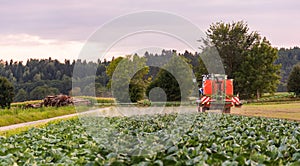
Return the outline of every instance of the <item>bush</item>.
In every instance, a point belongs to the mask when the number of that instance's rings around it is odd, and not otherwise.
[[[13,100],[14,94],[14,89],[12,83],[7,80],[6,78],[2,77],[0,77],[0,106],[3,108],[10,108],[10,106]]]
[[[59,94],[59,90],[56,88],[54,88],[46,86],[39,86],[35,88],[35,90],[34,88],[30,94],[30,99],[33,100],[37,100],[42,99],[49,95],[55,95]]]

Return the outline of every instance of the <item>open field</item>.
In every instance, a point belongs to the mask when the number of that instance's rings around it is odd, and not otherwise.
[[[257,116],[275,118],[280,118],[292,120],[296,120],[300,121],[300,102],[293,102],[289,103],[278,103],[274,104],[270,103],[266,104],[252,104],[244,105],[240,108],[233,108],[232,111],[233,114],[243,115],[250,116]]]
[[[77,110],[78,111],[83,110],[87,110],[87,106],[80,106],[75,108],[74,106],[56,107],[48,107],[32,108],[24,109],[26,105],[31,104],[38,104],[42,102],[42,100],[32,100],[34,101],[29,101],[13,103],[11,105],[11,109],[0,109],[0,127],[27,122],[51,118],[76,113],[76,108]],[[116,101],[112,98],[91,97],[85,96],[84,96],[79,97],[90,101],[93,105],[96,103],[100,103],[97,107],[97,108],[106,107],[111,105]]]
[[[4,127],[0,127],[0,136],[7,137],[17,134],[19,134],[27,131],[34,128],[41,128],[46,127],[51,124],[55,124],[60,122],[63,121],[74,119],[76,119],[79,117],[77,116],[69,116],[71,117],[55,118],[51,118],[44,121],[40,120],[42,121],[33,122],[30,124],[29,125],[30,121],[27,125],[20,126],[22,125],[20,123],[18,127],[13,125],[12,125],[8,127],[10,129],[6,130],[2,130],[1,128],[6,128]]]
[[[259,164],[274,165],[300,165],[300,138],[299,123],[291,121],[261,117],[270,117],[300,120],[300,102],[285,104],[251,104],[245,105],[241,108],[233,108],[232,114],[220,114],[196,113],[196,107],[191,106],[186,109],[187,115],[178,107],[140,107],[135,110],[124,107],[93,112],[99,116],[75,116],[68,120],[59,120],[37,124],[3,132],[0,133],[4,137],[0,137],[0,165],[22,165],[27,164],[31,165],[56,164],[83,165],[87,164],[94,165],[130,165],[139,163],[143,165],[172,165],[180,163],[182,165],[220,165],[225,163],[229,165],[255,165]],[[180,126],[176,121],[176,115],[180,111],[184,116],[180,117]],[[103,142],[96,141],[93,137],[100,138]],[[88,118],[82,127],[83,118]],[[90,130],[85,130],[86,126],[90,126]],[[154,136],[148,138],[142,135]],[[259,117],[245,117],[247,116],[261,116]],[[152,149],[144,147],[154,146]],[[101,135],[89,135],[97,133]],[[167,140],[173,137],[177,139]],[[114,145],[113,147],[106,145]]]
[[[60,116],[69,114],[76,113],[75,107],[73,106],[68,106],[64,107],[46,107],[36,108],[26,109],[16,108],[10,109],[0,110],[0,126],[6,126],[14,124],[22,123],[27,122],[44,119]]]
[[[63,107],[45,107],[37,108],[23,109],[19,108],[5,109],[0,110],[0,127],[29,122],[40,120],[42,120],[67,115],[74,114],[78,112],[83,112],[88,110],[95,109],[94,107],[80,106],[76,107],[72,106],[65,106]],[[97,108],[102,108],[98,106]]]
[[[75,107],[69,106],[67,107],[45,107],[34,109],[29,109],[13,108],[10,110],[0,110],[0,127],[15,124],[27,122],[44,119],[51,118],[64,115],[76,113]],[[280,118],[294,120],[300,120],[300,102],[292,102],[287,104],[279,103],[273,104],[269,103],[265,104],[247,104],[242,106],[242,108],[232,108],[232,114],[244,115],[249,116],[258,116],[276,118]],[[178,107],[167,107],[162,110],[161,107],[148,107],[140,108],[137,110],[133,109],[125,110],[128,108],[124,107],[122,113],[111,110],[106,112],[102,112],[103,116],[120,116],[125,115],[125,116],[137,114],[147,114],[163,113],[179,112],[170,109],[180,108]],[[188,108],[190,112],[196,112],[196,106],[192,106]],[[99,107],[107,107],[104,104]]]
[[[190,113],[180,119],[181,124],[176,123],[176,114],[171,114],[122,117],[92,117],[86,120],[91,125],[83,127],[79,119],[74,119],[52,124],[42,128],[34,128],[20,134],[10,136],[8,138],[0,137],[0,165],[6,165],[124,165],[238,165],[300,165],[300,138],[299,123],[290,121],[276,119],[236,116],[225,114]],[[191,119],[195,120],[193,124],[189,124]],[[96,128],[92,126],[99,126]]]

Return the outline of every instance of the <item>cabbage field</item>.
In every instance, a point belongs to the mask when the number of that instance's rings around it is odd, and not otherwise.
[[[144,150],[137,144],[127,147],[129,153],[113,150],[109,148],[116,139],[123,139],[124,145],[133,141],[127,140],[125,135],[137,136],[141,135],[146,136],[150,133],[159,133],[176,121],[177,114],[163,115],[156,115],[125,117],[101,117],[94,121],[99,123],[100,129],[104,121],[108,122],[114,126],[115,132],[111,137],[112,141],[106,140],[98,141],[92,137],[82,124],[80,118],[60,122],[56,124],[52,124],[44,128],[33,128],[26,132],[5,138],[0,137],[0,165],[112,165],[223,165],[300,165],[300,124],[297,122],[277,119],[259,118],[240,116],[206,113],[196,114],[185,114],[186,118],[195,117],[192,125],[185,129],[183,134],[176,135],[176,139],[170,139],[159,137],[162,141],[158,140],[154,143],[162,149],[157,150],[145,147],[147,153],[133,153]],[[177,128],[173,127],[168,130],[169,134],[176,133]],[[102,132],[107,131],[102,128]]]

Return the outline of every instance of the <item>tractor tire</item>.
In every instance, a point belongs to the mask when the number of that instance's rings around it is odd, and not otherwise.
[[[210,109],[207,107],[202,107],[202,111],[200,112],[205,112]]]
[[[230,113],[231,112],[231,108],[230,107],[228,108],[224,108],[223,113]]]

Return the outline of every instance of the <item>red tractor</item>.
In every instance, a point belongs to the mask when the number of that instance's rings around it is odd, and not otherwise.
[[[223,113],[230,113],[231,109],[231,107],[235,106],[236,107],[240,107],[243,105],[240,101],[238,96],[234,96],[233,93],[233,79],[227,79],[227,75],[219,74],[211,74],[207,75],[203,75],[202,86],[199,90],[199,99],[197,100],[198,112],[205,112],[208,110],[222,110]]]

